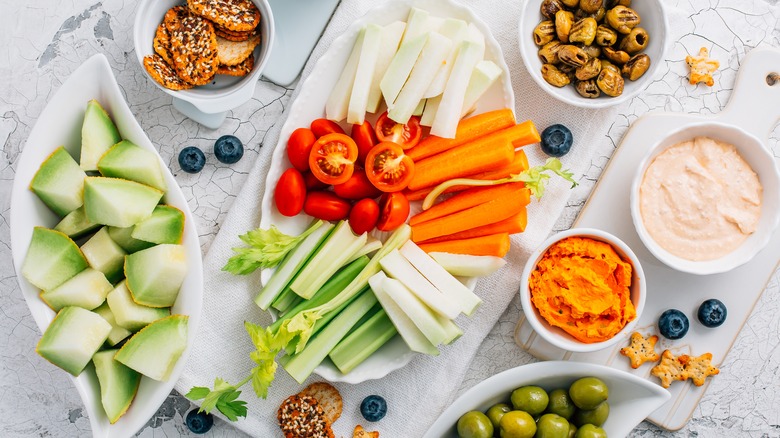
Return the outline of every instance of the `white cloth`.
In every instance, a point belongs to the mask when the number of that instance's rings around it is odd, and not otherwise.
[[[344,399],[344,413],[334,425],[336,436],[351,437],[354,426],[361,423],[368,430],[379,430],[382,437],[420,437],[443,410],[450,404],[475,353],[518,289],[521,272],[530,252],[547,237],[570,195],[569,184],[559,178],[552,178],[542,201],[529,205],[529,225],[525,232],[512,238],[512,248],[507,256],[508,264],[497,273],[480,281],[476,290],[485,302],[470,319],[462,316],[456,321],[466,334],[451,345],[443,347],[439,357],[416,356],[407,366],[382,379],[354,385],[336,384]],[[286,113],[268,134],[256,163],[204,260],[205,287],[202,317],[197,337],[184,373],[175,388],[184,395],[193,386],[212,386],[214,378],[218,376],[234,383],[247,376],[253,364],[248,356],[253,347],[243,327],[244,320],[265,324],[270,323],[270,318],[258,309],[252,301],[259,288],[259,275],[235,276],[221,271],[233,248],[242,244],[237,237],[260,223],[260,204],[273,149],[277,142]],[[563,123],[572,130],[575,141],[571,152],[561,160],[579,178],[586,172],[596,142],[605,139],[604,135],[615,118],[616,109],[588,110],[572,107],[551,98],[528,76],[519,54],[517,30],[521,1],[481,0],[467,2],[477,16],[486,22],[501,46],[510,71],[516,99],[517,121],[532,119],[540,129],[555,123]],[[241,398],[249,402],[249,415],[233,425],[255,437],[281,436],[275,419],[277,407],[287,397],[303,388],[280,368],[266,400],[256,398],[249,384],[245,386]],[[342,0],[303,72],[303,80],[333,40],[376,3],[365,0]],[[369,394],[381,394],[389,403],[388,415],[376,424],[365,422],[359,411],[360,401]],[[536,144],[525,148],[531,165],[542,164],[546,157]],[[309,381],[322,380],[314,374]]]

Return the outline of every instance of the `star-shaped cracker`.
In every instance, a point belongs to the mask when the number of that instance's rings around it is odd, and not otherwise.
[[[357,425],[354,430],[353,434],[353,438],[379,438],[379,432],[377,431],[365,431],[361,425]]]
[[[669,387],[673,381],[685,381],[688,377],[687,371],[685,365],[680,359],[687,355],[675,356],[670,350],[666,350],[662,353],[660,363],[651,369],[651,374],[657,377],[661,380],[661,385],[665,388],[669,388]]]
[[[716,375],[719,374],[719,369],[711,364],[712,357],[712,353],[706,353],[698,357],[691,357],[687,355],[683,355],[679,357],[679,361],[684,364],[684,369],[687,377],[691,379],[696,386],[702,386],[708,376]]]
[[[708,48],[702,47],[697,56],[686,55],[686,62],[690,68],[690,76],[689,80],[692,85],[703,82],[708,86],[714,86],[714,80],[712,75],[719,67],[719,61],[710,58]]]
[[[630,338],[630,345],[626,347],[621,348],[620,353],[629,358],[633,369],[638,369],[644,362],[653,362],[658,361],[660,357],[655,350],[655,345],[658,340],[658,336],[654,335],[645,338],[638,332],[633,332]]]

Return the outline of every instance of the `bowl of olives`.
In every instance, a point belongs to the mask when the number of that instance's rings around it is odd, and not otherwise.
[[[601,365],[566,361],[547,361],[517,367],[492,376],[463,393],[436,421],[423,437],[489,438],[495,436],[518,438],[526,437],[561,438],[600,438],[625,436],[645,418],[669,400],[670,393],[656,384],[629,373]]]
[[[554,98],[579,107],[600,108],[616,105],[631,99],[647,87],[665,59],[667,44],[667,20],[662,0],[633,1],[629,0],[526,0],[519,24],[519,45],[522,59],[531,77]]]

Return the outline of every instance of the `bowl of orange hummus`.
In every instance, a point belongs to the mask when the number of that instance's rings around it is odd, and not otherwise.
[[[600,230],[584,228],[575,228],[556,234],[543,243],[529,258],[521,278],[520,297],[525,317],[537,333],[556,347],[573,352],[591,352],[606,348],[623,339],[627,339],[640,316],[645,304],[645,277],[640,263],[633,251],[621,240],[612,234]]]

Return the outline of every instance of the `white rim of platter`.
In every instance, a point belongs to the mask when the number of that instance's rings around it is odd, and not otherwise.
[[[273,202],[273,192],[280,175],[291,166],[286,155],[286,143],[292,132],[299,127],[308,127],[313,120],[325,117],[325,104],[334,85],[338,79],[360,29],[367,24],[386,25],[398,20],[405,21],[412,7],[429,11],[432,16],[458,18],[474,24],[485,35],[485,59],[493,62],[501,68],[503,74],[486,92],[477,103],[474,114],[505,108],[514,109],[514,96],[508,68],[499,45],[491,33],[489,27],[467,7],[450,0],[411,0],[388,2],[370,11],[353,23],[337,38],[317,61],[312,70],[301,86],[300,92],[290,107],[289,114],[281,130],[279,140],[275,147],[265,185],[265,191],[262,203],[260,228],[267,228],[274,224],[284,233],[296,235],[304,231],[313,218],[303,214],[292,217],[285,217],[278,212]],[[349,373],[343,374],[330,362],[326,361],[315,369],[315,373],[330,381],[337,382],[356,383],[384,377],[389,373],[405,366],[413,358],[413,353],[400,337],[396,336]],[[261,275],[261,283],[266,284],[274,269],[264,269]],[[387,233],[377,233],[375,237],[384,238]],[[477,282],[471,281],[468,285],[473,289]]]

